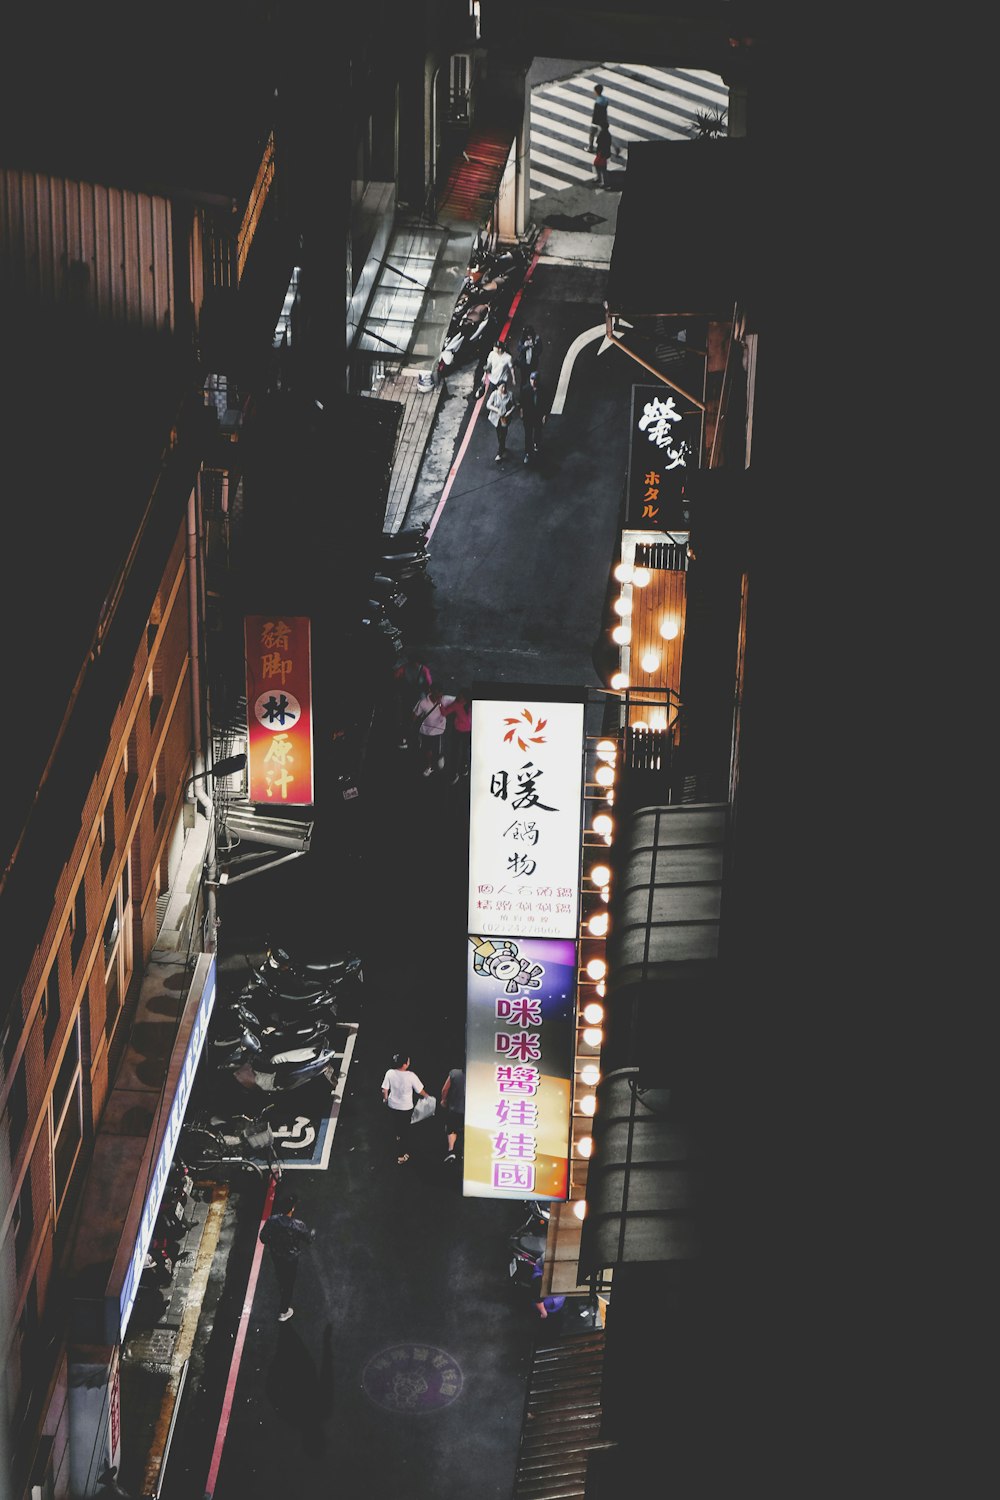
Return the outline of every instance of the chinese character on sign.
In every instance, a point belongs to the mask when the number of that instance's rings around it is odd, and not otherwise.
[[[509,1022],[514,1025],[529,1026],[541,1025],[543,1020],[540,999],[527,996],[519,996],[513,1000],[498,998],[495,1002],[495,1012],[497,1019]],[[532,972],[540,974],[544,971],[537,964]],[[536,980],[536,984],[541,982]]]
[[[509,1099],[501,1098],[495,1108],[495,1116],[499,1124],[535,1127],[538,1122],[538,1105],[533,1099],[517,1098]]]
[[[289,785],[295,780],[288,768],[294,760],[291,745],[287,734],[279,733],[274,736],[264,757],[267,796],[272,797],[274,785],[278,786],[282,798],[287,798]]]
[[[529,1059],[538,1060],[541,1056],[541,1047],[540,1038],[537,1033],[519,1032],[521,1033],[495,1033],[495,1051],[524,1061]]]
[[[287,650],[291,633],[290,627],[283,621],[274,622],[266,621],[261,628],[261,645],[270,650]]]
[[[643,407],[643,415],[638,422],[639,429],[645,432],[648,440],[662,450],[666,450],[666,457],[672,461],[667,464],[667,469],[686,465],[686,454],[689,450],[687,442],[682,439],[674,448],[670,424],[682,421],[682,414],[676,410],[673,396],[664,400],[655,397]]]
[[[518,773],[518,792],[511,805],[518,810],[524,807],[537,807],[542,810],[551,811],[557,811],[555,807],[540,803],[536,789],[536,783],[538,778],[545,773],[534,767],[532,762],[526,762]]]
[[[524,1094],[531,1095],[537,1092],[539,1084],[539,1070],[529,1066],[517,1066],[500,1065],[495,1069],[499,1094]]]
[[[261,706],[260,713],[261,722],[268,724],[279,723],[284,727],[286,720],[291,721],[297,717],[286,694],[282,693],[276,698],[272,693]]]

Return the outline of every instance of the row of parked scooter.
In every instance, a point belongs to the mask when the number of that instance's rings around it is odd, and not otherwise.
[[[404,648],[402,629],[403,612],[414,590],[434,586],[426,570],[430,555],[427,545],[427,525],[394,533],[383,533],[376,565],[369,584],[369,596],[362,626],[382,634],[385,643],[379,655],[392,664],[402,659]]]
[[[521,283],[529,262],[529,251],[520,244],[511,249],[490,251],[479,244],[474,250],[456,301],[455,307],[438,360],[437,371],[439,378],[471,356],[483,357],[496,341],[514,292]]]
[[[339,1056],[332,1035],[338,1016],[346,1021],[351,1000],[357,1002],[364,975],[361,960],[357,954],[345,953],[329,958],[293,958],[289,951],[268,939],[261,962],[246,959],[250,978],[242,985],[236,998],[216,1008],[207,1045],[211,1067],[231,1073],[239,1084],[262,1093],[281,1093],[323,1078],[332,1090],[337,1081]]]

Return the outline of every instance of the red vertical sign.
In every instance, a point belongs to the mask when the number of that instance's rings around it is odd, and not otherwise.
[[[308,617],[262,615],[245,617],[245,649],[247,680],[248,753],[249,800],[268,805],[311,805],[314,801],[311,690],[310,621]]]

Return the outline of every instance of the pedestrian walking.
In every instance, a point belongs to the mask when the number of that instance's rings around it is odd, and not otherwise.
[[[315,1229],[309,1227],[295,1215],[299,1200],[295,1194],[287,1193],[278,1200],[271,1215],[260,1228],[259,1239],[270,1251],[278,1283],[281,1306],[277,1321],[285,1322],[293,1315],[292,1296],[302,1249],[315,1239]]]
[[[447,1152],[444,1159],[446,1163],[456,1160],[456,1147],[459,1139],[464,1133],[465,1091],[465,1076],[464,1069],[455,1067],[450,1070],[440,1092],[440,1102],[445,1111],[445,1119],[447,1138]]]
[[[598,130],[595,143],[595,154],[593,160],[597,185],[606,189],[608,188],[607,169],[612,150],[612,143],[609,128],[605,125]]]
[[[430,776],[435,769],[444,770],[445,758],[443,751],[443,738],[447,724],[444,711],[454,700],[453,695],[443,695],[439,689],[433,687],[420,697],[413,709],[412,716],[418,727],[418,736],[424,767],[423,776]]]
[[[532,456],[539,454],[543,427],[548,418],[551,401],[540,372],[534,369],[530,375],[526,385],[521,393],[519,406],[524,429],[525,449],[523,461],[526,465]]]
[[[403,1052],[393,1054],[391,1066],[386,1072],[381,1085],[383,1102],[387,1107],[397,1152],[396,1159],[401,1166],[410,1160],[406,1133],[410,1124],[415,1101],[414,1096],[427,1097],[422,1081],[411,1069],[409,1055]]]
[[[512,390],[514,385],[514,371],[513,360],[504,340],[498,338],[486,357],[474,394],[476,399],[482,397],[489,386],[496,386],[504,379]]]
[[[526,324],[517,345],[515,363],[519,384],[519,388],[522,392],[532,370],[540,369],[543,341],[531,324]]]
[[[410,746],[414,729],[412,714],[415,701],[430,689],[433,680],[431,668],[412,652],[394,668],[393,675],[398,718],[399,748],[406,749]]]
[[[498,451],[494,458],[494,462],[501,462],[505,455],[508,427],[517,410],[517,405],[506,380],[502,378],[488,398],[486,403],[490,423],[494,426],[497,436]]]
[[[594,102],[589,132],[589,145],[591,150],[595,148],[598,134],[602,127],[609,128],[609,102],[604,96],[603,85],[598,83],[593,88]]]
[[[451,750],[452,784],[469,775],[471,754],[471,703],[466,689],[459,689],[452,701],[442,711],[450,726],[451,732]]]

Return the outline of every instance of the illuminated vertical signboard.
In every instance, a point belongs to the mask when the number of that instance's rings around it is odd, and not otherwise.
[[[569,1149],[576,1020],[577,943],[566,939],[504,938],[470,934],[466,1038],[466,1104],[464,1134],[463,1195],[566,1200],[569,1188]]]
[[[310,619],[304,616],[259,615],[245,617],[245,648],[247,685],[248,749],[248,790],[250,801],[274,806],[313,805],[313,770]]]
[[[577,938],[580,895],[580,878],[584,703],[578,702],[475,699],[472,710],[468,932],[502,935]]]
[[[584,706],[568,689],[563,698],[535,696],[528,688],[519,697],[473,698],[472,713],[467,979],[466,1080],[463,1191],[466,1196],[567,1199],[576,1018],[577,940],[579,927]]]
[[[682,410],[684,398],[661,385],[633,385],[632,392],[627,488],[626,527],[636,529],[668,530],[684,525],[687,520],[685,489],[689,475],[698,468],[702,413]]]

